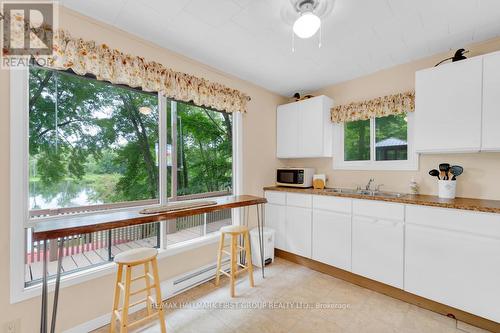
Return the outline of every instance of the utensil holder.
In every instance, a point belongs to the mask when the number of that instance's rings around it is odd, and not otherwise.
[[[456,195],[456,187],[457,181],[455,180],[438,180],[438,194],[439,198],[450,199],[454,199]]]

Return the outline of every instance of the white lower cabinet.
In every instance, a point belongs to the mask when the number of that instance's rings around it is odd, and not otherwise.
[[[403,287],[404,261],[404,223],[400,221],[394,221],[377,218],[373,218],[354,216],[352,221],[353,225],[352,230],[352,272],[387,284],[402,289]]]
[[[283,192],[275,191],[266,191],[265,196],[268,201],[265,208],[265,225],[271,228],[275,231],[275,247],[279,249],[286,250],[286,245],[285,241],[286,237],[285,232],[286,204],[286,197],[287,193]]]
[[[334,266],[464,311],[495,321],[500,323],[500,214],[494,214],[415,205],[407,205],[370,200],[363,200],[279,192],[265,192],[269,202],[266,208],[266,224],[276,230],[276,247],[292,253]]]
[[[349,271],[351,270],[351,215],[349,214],[318,210],[313,210],[313,216],[312,239],[312,259]]]
[[[470,212],[448,209],[439,209],[427,207],[408,206],[407,211],[405,268],[405,290],[424,297],[474,314],[500,323],[500,215]]]
[[[351,225],[352,203],[351,199],[319,195],[313,197],[312,245],[312,259],[349,271],[351,270]]]
[[[285,235],[286,233],[285,250],[287,251],[301,256],[311,258],[311,241],[312,219],[312,210],[309,208],[286,206],[286,218]]]
[[[285,224],[286,210],[286,206],[282,205],[273,204],[267,203],[265,211],[265,219],[266,225],[275,231],[275,247],[282,250],[286,250],[285,235]]]

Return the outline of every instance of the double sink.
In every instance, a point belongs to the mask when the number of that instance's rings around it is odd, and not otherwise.
[[[344,188],[325,188],[324,191],[329,192],[343,194],[353,194],[357,195],[377,197],[394,198],[400,198],[405,196],[408,194],[394,192],[390,192],[373,190],[354,189]]]

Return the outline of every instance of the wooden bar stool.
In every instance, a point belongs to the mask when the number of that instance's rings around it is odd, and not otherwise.
[[[117,254],[114,258],[114,262],[118,264],[118,269],[115,287],[113,308],[112,313],[110,328],[111,333],[115,332],[116,318],[120,323],[120,333],[127,332],[131,326],[141,324],[152,318],[157,317],[160,322],[161,332],[165,333],[166,331],[158,271],[157,262],[157,250],[154,248],[137,248]],[[134,322],[128,322],[129,308],[142,303],[146,303],[147,311],[146,316]],[[143,279],[145,280],[145,287],[131,292],[131,287],[132,283]],[[132,269],[137,266],[143,266],[144,271],[144,275],[132,278]],[[147,297],[131,304],[130,297],[141,293],[145,293]],[[153,304],[155,301],[151,295],[151,289],[155,289],[156,299],[156,308],[158,310],[153,312]],[[124,296],[122,308],[119,308],[120,296],[123,291]],[[125,269],[125,279],[123,282],[123,272]],[[152,275],[150,272],[150,265],[152,269]]]
[[[220,273],[227,275],[230,279],[230,293],[231,297],[235,297],[235,280],[239,274],[248,271],[249,274],[250,286],[254,287],[253,270],[251,254],[249,231],[246,226],[227,226],[220,229],[221,234],[218,254],[216,276],[215,284],[219,286]],[[222,257],[224,253],[230,256],[230,274],[221,269]],[[231,237],[230,252],[225,250],[225,235],[229,235]],[[238,256],[241,251],[245,251],[245,266],[238,261]],[[238,245],[238,240],[239,236],[242,236],[244,241],[244,247]],[[243,269],[238,269],[239,266]]]

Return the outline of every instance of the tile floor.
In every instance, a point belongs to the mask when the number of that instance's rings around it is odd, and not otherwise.
[[[236,288],[237,298],[231,299],[229,295],[228,279],[223,277],[220,288],[215,287],[212,280],[168,300],[166,314],[167,329],[168,333],[194,332],[198,333],[227,332],[255,333],[278,332],[321,332],[386,333],[397,332],[418,333],[487,332],[455,320],[366,289],[278,258],[274,263],[266,268],[266,277],[263,282],[259,269],[254,272],[256,288],[249,288],[248,279],[243,277],[239,280]],[[153,322],[148,325],[137,329],[132,332],[154,333],[160,332],[158,323]],[[108,332],[109,327],[103,327],[94,333]],[[305,309],[306,305],[316,307],[317,303],[324,308]],[[183,308],[175,308],[183,304],[188,306]],[[143,315],[141,310],[133,316]]]

